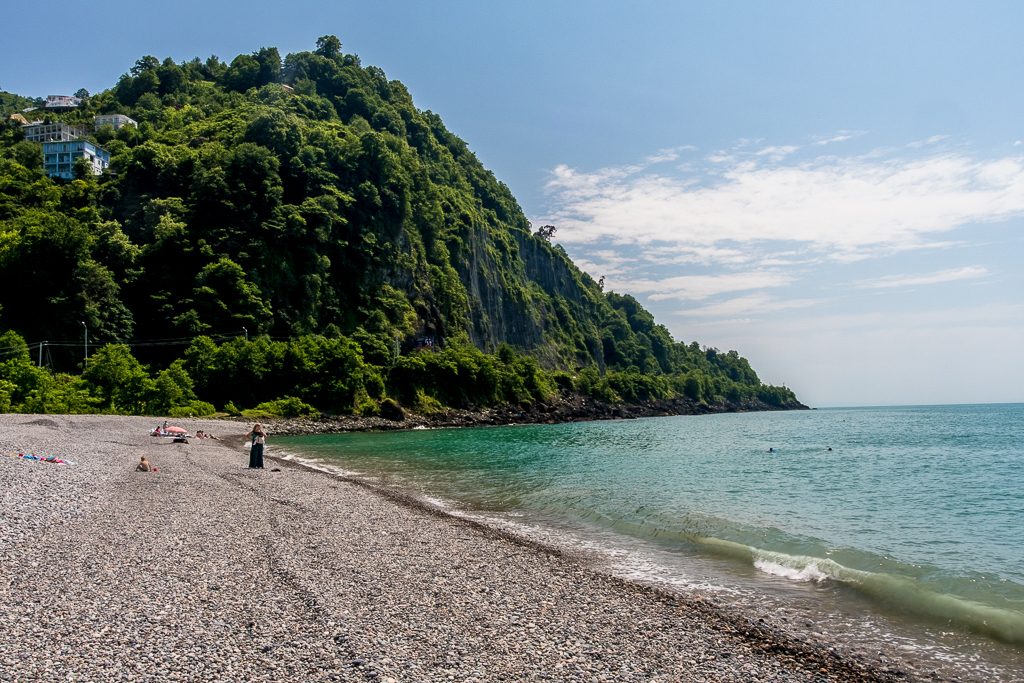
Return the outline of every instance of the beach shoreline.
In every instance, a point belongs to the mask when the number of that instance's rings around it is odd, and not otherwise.
[[[224,440],[174,444],[148,436],[153,417],[2,415],[0,419],[0,479],[4,485],[4,522],[0,537],[0,624],[7,626],[0,637],[0,681],[63,678],[94,680],[397,680],[891,681],[924,678],[891,662],[859,661],[777,630],[761,616],[735,613],[709,599],[679,595],[596,572],[580,557],[424,503],[411,495],[354,478],[324,473],[269,453],[267,471],[246,470],[241,434],[245,427],[215,420],[184,420],[182,426],[216,433]],[[27,462],[8,456],[20,449],[66,456],[74,465]],[[158,474],[131,471],[142,454],[162,469]],[[37,647],[43,640],[62,644],[55,650]]]
[[[350,415],[285,418],[268,418],[276,433],[287,435],[325,434],[364,431],[388,431],[430,428],[501,426],[521,424],[551,424],[660,417],[709,415],[725,413],[811,410],[808,406],[798,403],[781,406],[772,406],[756,399],[735,403],[708,404],[683,397],[652,400],[640,403],[607,403],[578,395],[569,397],[560,397],[546,403],[536,403],[525,406],[504,405],[490,408],[470,409],[447,408],[428,415],[403,410],[400,416],[354,416]]]

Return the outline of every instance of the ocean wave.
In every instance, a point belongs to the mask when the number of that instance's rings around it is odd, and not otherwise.
[[[1024,613],[1014,610],[985,604],[953,594],[936,591],[919,580],[887,573],[866,571],[850,568],[826,558],[790,555],[747,547],[754,568],[765,573],[795,581],[821,583],[836,582],[868,596],[891,609],[939,621],[1016,645],[1024,645]],[[722,542],[715,540],[715,546]]]
[[[764,558],[754,559],[754,567],[765,573],[800,582],[806,582],[823,583],[829,579],[829,574],[821,570],[816,563],[812,562],[802,567],[793,567]]]

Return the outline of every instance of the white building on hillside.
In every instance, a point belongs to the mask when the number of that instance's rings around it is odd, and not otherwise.
[[[138,127],[136,121],[123,114],[103,114],[95,116],[94,127],[98,129],[103,126],[111,126],[116,130],[126,126]]]
[[[25,140],[39,142],[75,140],[86,132],[84,128],[70,125],[62,122],[48,123],[36,121],[22,126]]]
[[[47,109],[67,109],[76,108],[81,104],[81,99],[77,97],[65,95],[48,95],[44,107]]]

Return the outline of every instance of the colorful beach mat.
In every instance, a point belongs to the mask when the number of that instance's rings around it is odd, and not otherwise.
[[[20,453],[8,453],[13,457],[29,461],[33,461],[44,462],[53,464],[74,465],[77,463],[63,459],[55,455],[50,455],[18,452]]]

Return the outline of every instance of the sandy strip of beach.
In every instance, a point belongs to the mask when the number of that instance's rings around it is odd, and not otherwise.
[[[158,419],[129,417],[1,415],[0,434],[0,681],[876,681],[907,680],[906,674],[874,668],[783,638],[757,622],[725,616],[699,600],[674,597],[599,574],[580,562],[463,519],[440,514],[397,495],[268,458],[266,470],[249,470],[239,423],[187,420],[181,426],[222,435],[223,442],[193,439],[186,445],[147,435]],[[76,465],[25,461],[12,456],[19,451],[58,456]],[[157,474],[133,471],[142,454],[161,469]]]

